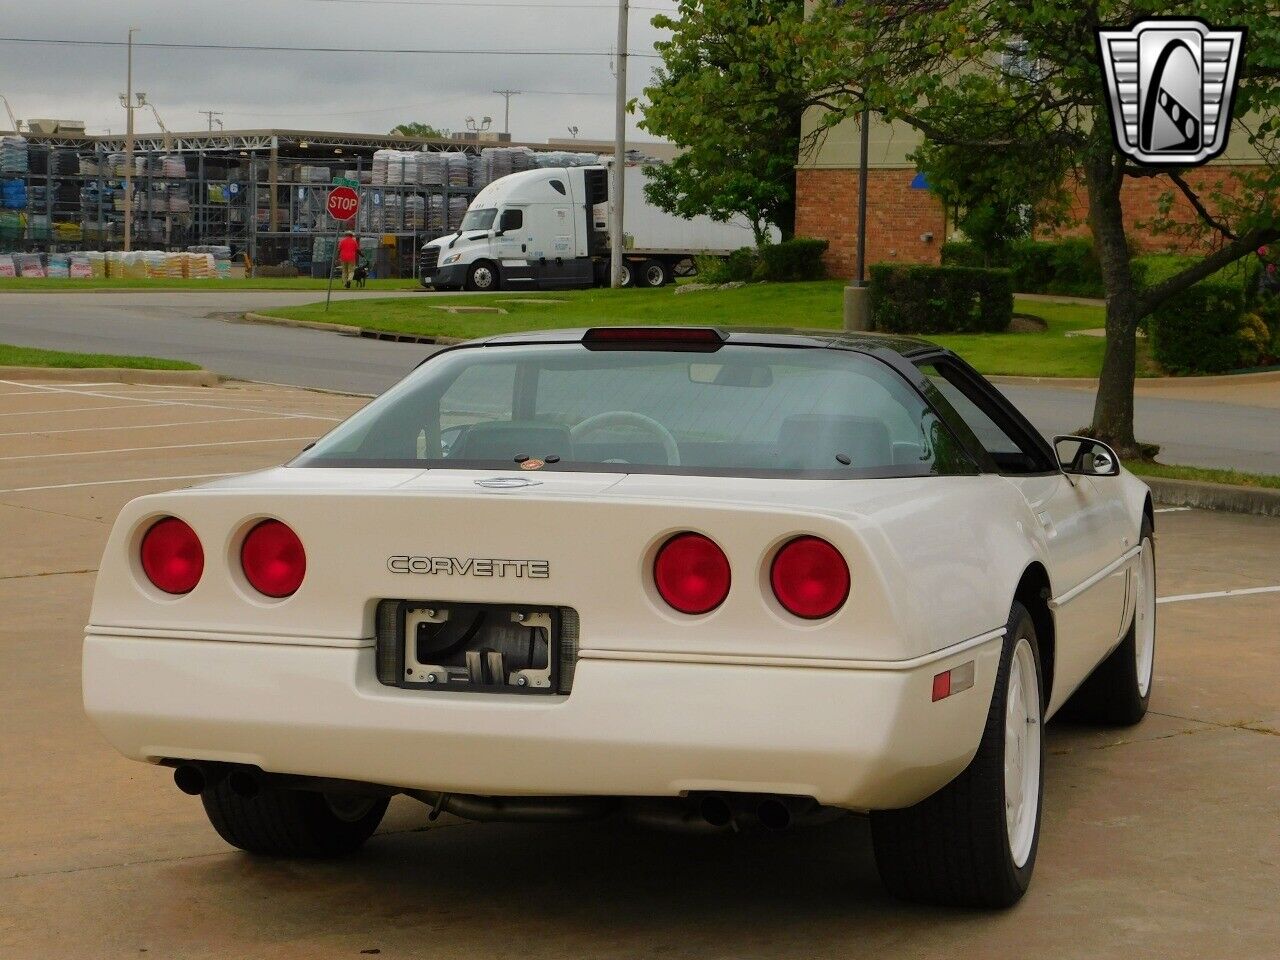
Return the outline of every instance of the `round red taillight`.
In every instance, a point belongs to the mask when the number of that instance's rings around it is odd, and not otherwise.
[[[290,596],[298,590],[306,574],[306,555],[301,541],[291,528],[278,520],[264,520],[255,526],[246,537],[241,548],[241,565],[246,578],[255,589],[266,596],[279,599]]]
[[[774,559],[770,574],[771,586],[778,601],[786,610],[798,617],[809,619],[820,619],[832,615],[844,604],[850,589],[850,574],[846,561],[833,545],[817,537],[805,536],[794,539],[780,549]]]
[[[685,614],[704,614],[718,607],[727,597],[731,582],[729,562],[723,551],[709,538],[695,533],[681,533],[668,540],[659,551],[654,563],[654,579],[658,592],[671,607]]]
[[[200,581],[204,567],[204,556],[202,546],[194,530],[186,522],[174,517],[165,517],[154,523],[144,535],[140,549],[141,564],[148,579],[159,589],[169,594],[180,595],[190,593]]]

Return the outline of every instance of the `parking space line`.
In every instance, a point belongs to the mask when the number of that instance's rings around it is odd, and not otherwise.
[[[102,405],[88,407],[47,409],[34,411],[17,411],[0,413],[0,417],[27,416],[37,416],[63,413],[97,411],[140,408],[150,406],[150,403],[128,403],[130,404]]]
[[[1179,595],[1159,598],[1156,603],[1161,604],[1252,595],[1274,593],[1280,593],[1280,585],[1262,587],[1242,588],[1193,594]]]
[[[252,422],[264,422],[287,419],[279,416],[260,416],[260,417],[215,419],[169,422],[153,424],[137,424],[107,427],[88,427],[0,433],[0,437],[44,436],[86,432],[101,432],[146,429],[181,426]]]
[[[1185,512],[1190,511],[1194,508],[1182,506],[1184,507],[1172,507],[1155,509],[1154,513],[1159,514],[1177,512]]]
[[[0,489],[0,494],[42,491],[99,486],[138,483],[204,479],[209,479],[241,475],[243,471],[232,473],[215,473],[199,475],[169,476],[134,478],[38,486]]]
[[[55,458],[169,450],[247,445],[256,444],[294,442],[307,442],[315,440],[314,435],[305,437],[292,437],[179,444],[85,451],[76,451],[0,457],[0,462]]]
[[[183,406],[206,409],[216,409],[269,414],[288,418],[322,420],[337,423],[347,418],[341,417],[330,417],[311,414],[291,413],[274,410],[255,409],[248,407],[231,407],[208,403],[198,403],[190,401],[152,399],[143,401],[136,406]],[[115,399],[113,395],[99,392],[81,391],[46,386],[41,388],[46,392],[96,398]],[[14,384],[18,382],[1,380],[0,383]],[[104,408],[85,408],[89,409],[106,409]]]

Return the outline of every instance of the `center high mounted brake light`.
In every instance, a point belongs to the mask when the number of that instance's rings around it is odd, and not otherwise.
[[[717,328],[667,327],[604,327],[587,330],[582,342],[589,347],[641,347],[660,350],[685,349],[712,351],[723,346],[729,336]]]

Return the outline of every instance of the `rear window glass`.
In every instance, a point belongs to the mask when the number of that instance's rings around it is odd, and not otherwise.
[[[892,369],[874,358],[839,350],[727,345],[712,353],[618,350],[593,351],[576,344],[472,348],[443,353],[326,437],[293,464],[297,466],[420,466],[425,468],[514,469],[525,459],[541,460],[554,470],[789,476],[908,476],[975,472],[973,467],[925,401]]]

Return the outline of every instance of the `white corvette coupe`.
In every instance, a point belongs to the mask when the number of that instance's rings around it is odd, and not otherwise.
[[[178,787],[200,797],[214,828],[232,845],[260,854],[311,856],[349,853],[371,836],[393,795],[404,793],[442,811],[473,820],[554,820],[616,816],[687,829],[783,828],[848,812],[869,813],[878,868],[891,892],[924,903],[1005,906],[1026,891],[1037,854],[1043,778],[1043,722],[1061,709],[1094,723],[1135,724],[1148,708],[1155,641],[1155,575],[1151,495],[1100,442],[1060,437],[1054,450],[995,389],[953,354],[922,341],[873,335],[828,336],[689,328],[605,328],[496,337],[444,351],[284,467],[135,500],[123,509],[104,552],[84,648],[84,705],[98,727],[129,758],[173,766]]]

